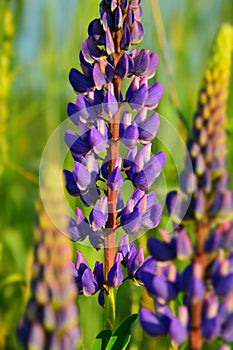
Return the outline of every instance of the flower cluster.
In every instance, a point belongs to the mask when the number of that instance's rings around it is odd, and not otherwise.
[[[231,251],[226,257],[219,246],[224,246],[233,234],[232,226],[225,227],[223,226],[212,233],[208,240],[217,234],[222,237],[213,249],[213,242],[211,251],[217,250],[217,257],[206,267],[204,280],[202,269],[200,262],[195,262],[189,263],[181,273],[172,261],[176,258],[181,259],[192,257],[191,242],[184,228],[180,228],[175,232],[175,236],[171,236],[167,233],[163,232],[163,242],[152,237],[148,242],[148,247],[155,261],[149,265],[143,265],[141,269],[140,278],[150,295],[155,300],[156,310],[156,314],[143,307],[140,312],[140,321],[143,327],[150,335],[155,336],[163,335],[169,333],[172,339],[175,343],[180,344],[187,340],[191,324],[191,318],[194,312],[192,307],[198,307],[198,301],[202,300],[203,304],[201,319],[201,331],[202,335],[206,340],[211,341],[221,336],[224,341],[233,341],[233,329],[232,325],[233,315],[232,305],[233,299],[233,255]],[[167,306],[171,300],[176,298],[179,295],[185,295],[183,302],[178,311],[178,316],[174,315],[171,309]],[[209,244],[205,245],[210,250]],[[226,248],[231,249],[232,245]]]
[[[75,349],[80,336],[80,331],[77,322],[77,310],[75,302],[76,291],[70,268],[68,262],[71,257],[71,250],[66,239],[61,234],[53,225],[45,212],[41,211],[39,216],[40,224],[35,233],[35,241],[34,260],[32,268],[31,295],[27,305],[24,317],[18,328],[18,336],[25,349]]]
[[[134,235],[137,233],[140,228],[144,227],[146,230],[156,226],[160,220],[162,213],[161,205],[156,202],[156,196],[154,192],[147,194],[143,191],[138,189],[135,190],[123,209],[122,199],[118,203],[117,207],[119,211],[118,215],[119,221],[118,225],[123,227],[124,231],[129,234]],[[69,227],[69,237],[74,241],[79,241],[84,240],[88,236],[91,243],[96,249],[100,248],[104,243],[105,234],[108,232],[108,228],[104,229],[103,228],[106,224],[108,217],[108,212],[107,197],[102,195],[97,204],[95,204],[89,216],[89,221],[84,215],[80,208],[76,208],[76,219],[70,218]]]
[[[143,249],[141,248],[137,250],[134,242],[129,243],[128,234],[121,237],[118,248],[118,250],[115,255],[114,263],[108,273],[108,277],[106,282],[104,275],[104,267],[102,262],[96,261],[94,268],[92,272],[87,262],[80,251],[77,252],[75,263],[71,263],[74,278],[77,286],[78,294],[83,294],[87,296],[92,295],[99,292],[98,300],[100,305],[104,307],[105,301],[104,292],[107,292],[107,286],[118,287],[127,279],[132,279],[138,285],[140,282],[141,267],[146,263],[147,259],[144,261]]]
[[[211,341],[217,339],[221,339],[228,342],[233,340],[233,310],[232,306],[233,298],[233,223],[229,218],[233,212],[233,196],[228,187],[228,174],[226,168],[226,141],[225,120],[227,88],[229,80],[230,61],[232,50],[232,26],[224,25],[220,30],[213,46],[211,59],[205,75],[204,83],[200,93],[197,112],[194,116],[194,123],[191,137],[188,143],[193,171],[188,166],[188,157],[186,161],[186,168],[180,175],[180,192],[172,192],[168,194],[167,203],[169,212],[176,225],[173,236],[165,231],[161,231],[162,239],[152,238],[148,239],[148,248],[155,262],[141,268],[141,279],[150,295],[155,300],[156,313],[142,307],[140,314],[140,321],[144,329],[152,336],[169,334],[175,344],[181,344],[189,338],[190,349],[202,349],[203,341]],[[177,314],[168,306],[170,301],[176,299],[179,305]],[[187,202],[191,194],[191,202],[189,208]],[[228,348],[227,345],[222,345],[220,349]]]
[[[151,143],[156,135],[160,122],[157,113],[147,113],[157,106],[163,92],[161,84],[157,81],[149,87],[148,80],[154,76],[158,65],[158,54],[142,49],[139,53],[135,48],[128,52],[131,45],[136,45],[142,40],[144,31],[141,22],[142,11],[139,0],[115,1],[102,0],[100,4],[100,18],[92,20],[88,28],[88,37],[83,42],[79,57],[82,72],[72,68],[69,76],[70,82],[77,94],[76,102],[68,104],[68,115],[79,130],[79,134],[69,129],[65,135],[65,141],[68,146],[75,161],[73,171],[64,170],[67,191],[73,196],[78,196],[86,207],[93,207],[88,219],[78,207],[76,211],[76,219],[71,218],[69,226],[69,236],[74,241],[82,241],[88,236],[91,243],[97,249],[107,246],[106,237],[114,233],[120,226],[127,232],[135,236],[141,227],[149,229],[157,226],[161,217],[161,206],[157,203],[155,193],[145,194],[160,173],[165,163],[165,154],[161,152],[151,156]],[[121,193],[125,180],[130,180],[136,189],[125,205]],[[121,82],[127,78],[132,78],[125,94],[121,90]],[[125,146],[123,158],[120,155],[120,143]]]

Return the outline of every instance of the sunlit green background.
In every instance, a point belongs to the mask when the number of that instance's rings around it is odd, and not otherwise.
[[[7,103],[8,113],[6,136],[9,149],[8,161],[4,165],[4,171],[0,179],[0,349],[19,349],[15,335],[15,330],[24,309],[26,290],[26,264],[33,245],[33,230],[36,225],[36,213],[34,204],[38,197],[38,178],[40,159],[47,140],[53,131],[66,117],[67,102],[74,101],[75,96],[68,81],[68,74],[71,67],[78,67],[78,55],[82,40],[86,37],[88,23],[98,15],[98,0],[10,0],[9,4],[13,13],[15,33],[13,39],[13,53],[11,59],[11,71],[13,75]],[[207,61],[210,46],[220,24],[226,21],[233,23],[233,0],[162,0],[158,2],[153,0],[156,6],[152,8],[150,0],[141,0],[144,12],[143,21],[145,28],[145,38],[140,46],[156,51],[160,57],[160,64],[156,78],[162,82],[165,92],[158,111],[176,126],[184,138],[186,133],[184,126],[178,119],[181,113],[189,127],[196,103],[197,95]],[[95,298],[80,297],[80,316],[85,348],[89,350],[94,338],[103,327],[103,314]],[[119,290],[118,301],[118,319],[121,320],[131,312],[137,312],[141,289],[127,284]],[[142,330],[136,324],[130,349],[166,349],[166,340],[156,344],[142,334]],[[228,112],[229,123],[228,128],[229,146],[228,163],[231,174],[233,170],[232,154],[233,146],[231,140],[233,136],[233,97],[231,84]],[[175,175],[169,162],[164,170],[168,187],[175,186]],[[2,17],[2,5],[7,0],[0,0],[0,20]],[[88,250],[89,262],[93,267],[93,258]],[[172,139],[172,133],[166,136]]]

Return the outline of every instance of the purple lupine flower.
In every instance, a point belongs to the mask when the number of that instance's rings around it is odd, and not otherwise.
[[[213,50],[213,56],[206,72],[198,103],[198,109],[194,117],[192,133],[187,145],[189,153],[185,161],[185,168],[181,173],[179,177],[180,190],[170,192],[167,197],[167,205],[168,211],[174,223],[174,233],[161,232],[162,240],[155,238],[149,238],[148,247],[152,257],[145,261],[138,273],[138,277],[144,284],[148,292],[154,299],[156,313],[142,308],[140,315],[141,326],[152,336],[158,336],[164,334],[169,334],[171,339],[177,346],[188,340],[188,346],[192,349],[202,349],[204,342],[210,342],[217,339],[219,345],[221,340],[228,342],[233,341],[233,315],[232,302],[233,280],[232,225],[231,217],[233,208],[232,191],[228,189],[229,177],[226,170],[226,132],[225,127],[226,111],[226,94],[229,77],[230,58],[232,49],[231,34],[232,28],[228,25],[224,25],[216,39]],[[171,312],[167,328],[159,316],[159,310],[157,306],[175,298],[180,291],[183,295],[183,304],[180,311]],[[137,154],[133,149],[129,151],[126,165],[130,170]],[[175,266],[184,266],[180,261],[186,259],[186,267],[177,274]],[[220,66],[227,71],[223,82],[218,70]],[[130,92],[134,90],[136,84],[140,85],[139,80],[130,87]],[[143,108],[138,114],[143,121]],[[228,349],[228,345],[223,344],[219,349]]]
[[[142,308],[140,311],[139,316],[139,320],[144,330],[150,335],[156,337],[158,336],[167,334],[169,331],[170,324],[173,317],[172,312],[168,306],[159,306],[158,305],[156,314],[146,308]]]
[[[121,170],[121,162],[122,164],[121,158],[118,158],[115,163],[115,167],[114,169],[110,174],[108,178],[108,186],[113,190],[116,192],[119,192],[123,185],[123,178]]]
[[[95,185],[97,180],[99,176],[98,165],[96,161],[92,155],[88,155],[85,160],[81,159],[75,162],[73,172],[67,171],[69,170],[64,170],[64,172],[66,183],[66,188],[69,193],[73,196],[80,196],[80,197],[85,205],[88,206],[95,204],[99,197],[99,190]]]
[[[220,333],[221,329],[221,320],[218,310],[219,312],[219,302],[217,296],[213,293],[209,293],[211,294],[207,295],[204,301],[203,313],[202,322],[202,332],[205,338],[210,341],[218,337]]]
[[[148,190],[152,184],[159,175],[165,163],[165,156],[163,152],[158,153],[154,155],[150,158],[150,155],[148,158],[148,151],[152,144],[148,144],[141,149],[136,155],[134,159],[131,160],[131,165],[128,174],[129,178],[133,183],[136,187],[144,191]]]
[[[232,307],[232,293],[229,293],[224,299],[220,305],[219,308],[219,313],[221,324],[221,333],[225,341],[232,341],[233,337],[232,327],[232,314],[233,316]]]
[[[215,290],[218,295],[223,296],[227,295],[227,294],[233,290],[233,276],[232,265],[233,257],[231,253],[228,257],[224,258],[220,256],[214,262],[212,266],[211,273],[211,281]]]
[[[140,118],[138,113],[138,122],[139,135],[139,139],[142,143],[146,143],[152,141],[154,138],[158,130],[160,124],[160,120],[157,113],[154,113],[150,115],[149,118],[142,120],[139,119]],[[134,118],[137,119],[137,116]]]
[[[87,262],[83,256],[81,252],[78,251],[76,255],[76,260],[75,264],[73,263],[71,263],[72,272],[75,280],[76,285],[80,294],[82,293],[82,276],[84,272],[89,266]]]
[[[141,324],[143,328],[149,335],[157,337],[165,334],[168,332],[165,322],[155,314],[153,312],[146,308],[142,308],[140,311],[139,318]]]
[[[130,258],[132,254],[134,254],[136,251],[136,247],[134,243],[134,242],[129,243],[129,239],[128,235],[123,235],[120,239],[120,241],[118,247],[118,254],[119,252],[122,256],[122,260],[125,267]]]
[[[25,349],[34,348],[40,349],[51,348],[61,349],[65,346],[73,350],[75,349],[80,336],[80,332],[77,321],[78,314],[75,300],[76,294],[74,281],[72,277],[73,268],[70,268],[69,261],[71,258],[71,249],[66,239],[51,223],[49,218],[45,212],[41,211],[39,215],[40,226],[35,230],[35,235],[34,260],[32,270],[31,292],[30,298],[27,304],[23,320],[20,323],[17,332],[19,339],[22,343]],[[84,268],[80,265],[85,265],[85,259],[79,259],[80,269]]]
[[[226,221],[221,224],[215,229],[211,232],[209,236],[206,238],[204,247],[206,252],[209,253],[216,251],[222,248],[226,250],[231,250],[233,246],[233,225],[232,221]]]
[[[99,290],[99,286],[96,280],[94,275],[90,269],[88,268],[83,272],[82,279],[82,286],[83,294],[88,296],[94,294]]]
[[[150,238],[148,241],[148,248],[150,252],[155,259],[159,261],[167,261],[175,259],[176,255],[176,242],[175,238],[166,233],[161,231],[163,234],[164,241],[161,241],[156,238]]]
[[[155,259],[159,261],[166,261],[173,260],[177,258],[181,260],[186,259],[192,256],[193,252],[192,244],[187,232],[182,226],[178,226],[174,231],[174,235],[172,236],[164,230],[160,230],[161,235],[163,240],[162,241],[155,238],[150,238],[148,241],[148,248],[150,252]]]
[[[161,266],[159,269],[157,269],[156,273],[150,271],[150,270],[146,269],[140,273],[141,279],[145,286],[149,294],[154,297],[159,298],[165,301],[167,301],[175,298],[179,291],[179,275],[174,265],[169,265],[168,269]]]
[[[129,243],[129,240],[128,235],[125,235],[121,237],[118,247],[118,253],[116,254],[120,254],[121,260],[122,265],[127,268],[127,278],[131,278],[135,281],[140,281],[137,274],[143,265],[145,261],[144,260],[144,256],[143,249],[141,248],[137,250],[135,245],[134,242]]]
[[[94,231],[97,231],[104,227],[107,221],[108,217],[108,207],[107,198],[108,197],[104,196],[100,198],[100,203],[96,204],[90,214],[90,222],[91,226]]]
[[[170,334],[172,340],[178,345],[182,343],[187,340],[188,336],[188,325],[189,319],[188,310],[186,306],[179,306],[178,313],[178,317],[173,317],[170,324],[169,329],[169,336]]]
[[[85,206],[91,208],[89,217],[86,217],[86,211],[76,210],[76,218],[70,218],[69,235],[72,240],[81,241],[88,237],[91,245],[97,249],[104,247],[105,267],[97,261],[93,272],[79,251],[77,261],[72,266],[74,276],[79,292],[89,296],[99,292],[98,301],[102,307],[105,302],[105,294],[109,294],[110,288],[119,287],[125,279],[131,279],[136,283],[142,283],[141,277],[145,270],[153,265],[151,257],[145,260],[142,248],[137,249],[133,242],[129,243],[128,236],[124,235],[120,240],[117,253],[114,249],[114,235],[122,228],[128,234],[135,236],[140,230],[155,228],[161,220],[162,206],[158,203],[155,192],[146,193],[161,172],[165,163],[165,154],[161,152],[151,155],[151,147],[160,125],[158,114],[153,111],[157,106],[163,94],[163,89],[160,82],[149,83],[149,79],[155,76],[159,60],[157,54],[146,49],[138,50],[130,47],[142,41],[144,30],[141,22],[142,12],[140,0],[100,1],[100,17],[91,21],[88,28],[88,36],[83,42],[79,57],[81,70],[71,69],[69,80],[77,94],[76,103],[69,103],[67,112],[78,132],[68,130],[65,135],[65,141],[69,148],[75,162],[73,171],[64,170],[66,188],[70,195],[79,197]],[[128,200],[124,203],[122,194],[125,181],[130,181],[135,187]],[[168,279],[177,294],[176,272],[164,271],[160,279]],[[131,79],[126,94],[121,91],[122,79]],[[160,319],[167,320],[166,311],[161,312]],[[182,250],[186,243],[181,242]],[[127,154],[120,154],[121,149]],[[167,330],[169,325],[165,321]]]
[[[132,275],[136,274],[137,271],[142,265],[144,261],[144,255],[143,250],[141,247],[140,249],[135,251],[130,257],[127,264],[126,265],[127,269],[129,274]]]
[[[136,234],[141,227],[145,227],[145,228],[149,229],[153,228],[157,226],[161,218],[162,210],[160,204],[156,203],[156,196],[154,192],[147,194],[139,189],[134,191],[133,195],[131,197],[128,201],[124,209],[119,214],[122,226],[126,233],[132,234],[132,235]]]
[[[76,208],[76,220],[75,220],[72,218],[70,218],[68,230],[69,238],[73,241],[80,241],[84,240],[89,233],[90,231],[90,229],[88,221],[84,215],[80,208]]]
[[[114,264],[110,270],[108,274],[108,281],[110,285],[114,287],[118,287],[122,283],[124,279],[124,275],[121,266],[121,261],[119,260],[117,255],[116,255]]]
[[[98,261],[97,260],[93,272],[92,272],[87,262],[79,250],[76,257],[76,263],[72,265],[72,271],[77,287],[79,294],[83,294],[87,296],[92,295],[99,292],[99,302],[102,307],[104,304],[103,292],[104,288],[104,276],[103,263]]]

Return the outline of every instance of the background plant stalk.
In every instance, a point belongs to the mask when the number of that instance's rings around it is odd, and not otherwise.
[[[204,297],[198,300],[193,300],[191,307],[191,328],[189,334],[189,338],[190,350],[201,350],[203,345],[203,340],[201,327],[202,321],[202,316]],[[200,273],[205,287],[205,280],[207,261],[207,256],[203,249],[205,240],[208,234],[210,225],[202,220],[197,226],[196,230],[196,234],[197,244],[196,254],[194,258],[194,263],[197,263],[201,269]]]

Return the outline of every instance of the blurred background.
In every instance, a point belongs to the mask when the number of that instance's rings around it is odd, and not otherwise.
[[[56,127],[66,119],[66,107],[68,102],[76,99],[68,80],[68,74],[71,67],[79,68],[78,55],[82,41],[87,35],[87,27],[89,22],[98,15],[98,0],[14,0],[0,0],[0,153],[1,160],[0,177],[0,344],[0,349],[20,349],[15,336],[15,330],[24,310],[27,293],[27,278],[33,246],[33,231],[37,224],[37,214],[35,208],[35,203],[39,195],[38,181],[40,160],[45,144]],[[198,92],[207,62],[210,46],[221,23],[233,21],[233,2],[229,0],[168,0],[158,1],[142,0],[145,37],[140,46],[157,52],[161,61],[155,78],[163,83],[165,93],[159,106],[159,112],[173,124],[185,140],[196,106]],[[103,313],[95,298],[80,297],[80,321],[84,338],[85,349],[89,349],[96,335],[103,328]],[[140,288],[127,283],[118,292],[118,319],[122,319],[131,312],[137,312],[139,299],[144,297]],[[228,138],[229,142],[228,167],[231,175],[233,171],[232,151],[233,123],[233,84],[232,79],[228,107]],[[154,349],[155,343],[147,338],[136,324],[130,349]],[[167,182],[168,190],[176,185],[176,175],[172,169],[172,161],[168,160],[164,172]],[[88,260],[92,267],[96,255],[90,257],[88,248],[84,248],[85,253],[89,256]],[[163,339],[163,345],[156,344],[158,349],[166,348],[166,340]],[[73,244],[74,251],[78,249],[78,244]],[[141,240],[141,244],[145,244],[145,235]],[[6,5],[9,13],[5,19]],[[164,136],[172,139],[172,133]]]

